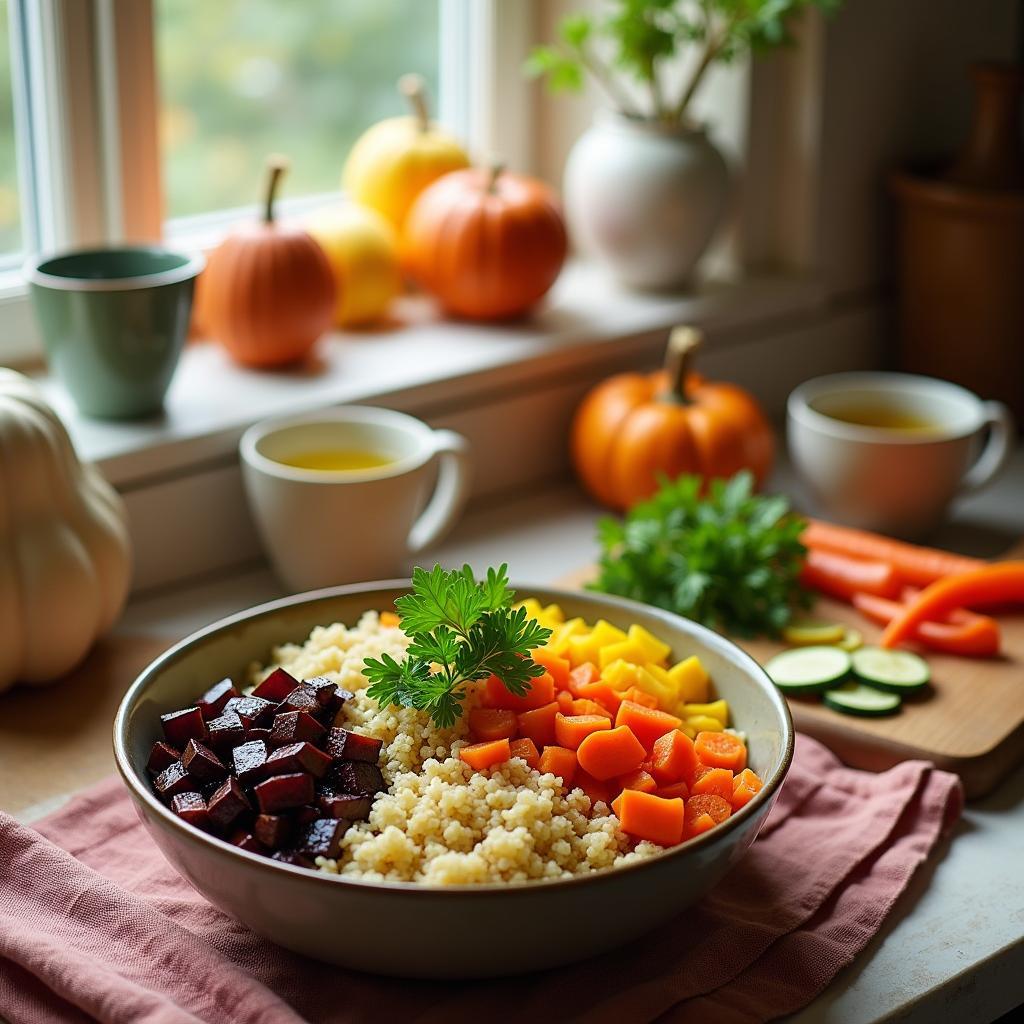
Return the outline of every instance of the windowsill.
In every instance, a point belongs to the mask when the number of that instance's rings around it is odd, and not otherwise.
[[[376,331],[336,333],[321,342],[310,365],[284,372],[252,372],[232,365],[219,345],[191,344],[184,353],[161,417],[135,422],[98,421],[78,415],[62,385],[44,375],[40,378],[48,397],[66,421],[80,455],[99,464],[107,477],[120,488],[233,454],[241,433],[255,421],[353,402],[378,402],[428,415],[431,410],[448,409],[464,395],[515,386],[536,377],[570,376],[574,367],[616,357],[637,337],[660,332],[679,322],[693,321],[709,329],[711,347],[755,324],[801,316],[823,306],[822,292],[812,280],[780,276],[751,277],[737,282],[707,282],[686,295],[642,295],[621,290],[594,266],[576,262],[566,269],[543,310],[521,324],[487,325],[439,320],[427,299],[406,297],[397,306],[403,324]]]

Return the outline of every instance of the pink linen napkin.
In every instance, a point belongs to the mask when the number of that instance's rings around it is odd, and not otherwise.
[[[906,762],[879,776],[846,768],[818,742],[798,735],[794,764],[776,806],[749,854],[699,905],[640,941],[578,965],[526,977],[479,982],[437,983],[383,979],[318,964],[272,945],[211,906],[169,867],[145,833],[118,779],[106,780],[30,830],[0,813],[0,1013],[16,1024],[97,1020],[114,1024],[271,1024],[403,1021],[477,1024],[484,1006],[488,1021],[647,1021],[749,1024],[793,1012],[807,1004],[870,941],[913,873],[960,814],[963,798],[957,778],[921,761]]]

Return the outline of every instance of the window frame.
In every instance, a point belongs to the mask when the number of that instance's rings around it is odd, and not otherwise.
[[[178,247],[208,249],[253,205],[164,222],[153,0],[10,0],[13,87],[24,247],[18,265],[34,253],[92,244],[165,240]],[[503,156],[521,167],[530,167],[529,93],[519,78],[519,65],[529,39],[533,5],[519,0],[440,0],[441,76],[438,119],[467,142],[472,155],[483,158],[495,152],[500,129]],[[25,365],[40,360],[42,350],[20,265],[0,266],[0,365]],[[338,197],[332,194],[286,198],[280,206],[287,216],[300,213]]]

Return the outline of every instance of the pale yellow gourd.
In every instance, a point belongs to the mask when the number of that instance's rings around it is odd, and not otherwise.
[[[414,110],[414,116],[389,118],[372,126],[353,145],[343,170],[342,186],[351,199],[380,213],[399,231],[413,202],[424,189],[443,174],[469,166],[468,156],[456,139],[441,130],[429,120],[422,77],[407,74],[399,81],[399,88]]]
[[[13,371],[0,368],[0,693],[18,682],[34,685],[52,681],[71,669],[84,658],[96,640],[112,626],[122,610],[128,591],[131,567],[130,544],[124,507],[118,495],[93,467],[80,463],[64,426],[33,381]]]

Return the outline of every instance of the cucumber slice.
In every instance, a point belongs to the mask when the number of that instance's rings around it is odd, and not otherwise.
[[[846,628],[841,624],[808,620],[791,624],[782,630],[782,637],[790,646],[799,647],[838,644],[843,638],[846,633]]]
[[[850,655],[834,646],[810,646],[785,651],[770,659],[764,667],[776,686],[784,692],[793,694],[814,693],[833,687],[849,674],[851,667]]]
[[[890,715],[899,710],[902,700],[898,694],[883,692],[870,686],[855,682],[848,682],[837,688],[828,690],[823,695],[824,704],[834,710],[847,714],[871,717]]]
[[[857,650],[863,646],[863,637],[860,631],[854,628],[846,628],[843,638],[835,645],[848,652],[852,652]]]
[[[851,657],[853,670],[856,677],[873,687],[891,693],[905,693],[917,691],[928,685],[930,678],[930,668],[921,657],[908,651],[883,649],[875,646],[865,646],[854,652]]]

